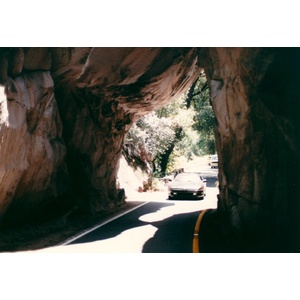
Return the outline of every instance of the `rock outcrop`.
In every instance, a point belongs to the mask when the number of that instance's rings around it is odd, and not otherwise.
[[[45,218],[45,214],[57,213],[62,207],[75,207],[81,211],[99,212],[112,209],[125,200],[117,198],[119,194],[116,185],[116,178],[124,135],[136,119],[155,109],[164,105],[188,88],[199,74],[197,49],[188,48],[30,48],[4,48],[0,54],[1,69],[0,80],[2,87],[1,109],[0,180],[0,223],[10,224],[38,217]]]
[[[45,49],[39,49],[35,51],[19,49],[3,49],[2,54],[1,77],[2,86],[0,86],[0,109],[1,113],[0,128],[1,141],[0,150],[0,221],[10,223],[17,223],[27,219],[34,215],[38,216],[40,211],[46,210],[54,205],[61,195],[67,191],[67,172],[64,160],[66,151],[65,143],[62,138],[62,125],[54,93],[54,84],[50,72],[50,53]],[[9,210],[12,214],[6,214]]]
[[[212,104],[216,118],[216,139],[219,156],[219,175],[220,189],[219,210],[227,214],[231,227],[237,236],[241,237],[241,242],[248,243],[246,249],[255,249],[259,251],[294,251],[299,250],[299,211],[299,149],[300,124],[299,120],[300,104],[300,93],[297,87],[300,77],[300,49],[278,48],[265,48],[261,49],[253,48],[215,48],[213,49],[202,49],[202,61],[207,74],[211,89]]]

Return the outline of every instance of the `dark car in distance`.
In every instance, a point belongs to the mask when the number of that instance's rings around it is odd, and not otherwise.
[[[179,173],[175,178],[169,185],[168,190],[169,188],[169,196],[168,194],[169,199],[203,199],[206,194],[206,180],[199,176],[198,174],[194,173]]]

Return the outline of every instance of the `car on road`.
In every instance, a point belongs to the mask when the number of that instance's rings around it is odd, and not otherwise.
[[[168,190],[169,188],[169,199],[176,199],[174,198],[181,199],[203,199],[206,194],[206,181],[202,177],[195,173],[179,173],[169,185]]]
[[[211,155],[209,164],[211,167],[212,168],[218,168],[218,156],[216,153],[215,155]]]

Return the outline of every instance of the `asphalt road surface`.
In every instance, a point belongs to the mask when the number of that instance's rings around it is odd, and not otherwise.
[[[138,201],[134,200],[137,203],[131,211],[115,216],[99,225],[86,231],[58,246],[44,249],[37,251],[50,252],[68,253],[72,252],[97,253],[193,253],[193,245],[194,231],[199,214],[206,209],[213,209],[217,207],[217,197],[218,189],[215,184],[217,179],[217,170],[206,169],[206,174],[201,173],[207,178],[207,194],[204,200],[167,200],[167,192],[145,193],[137,193]]]

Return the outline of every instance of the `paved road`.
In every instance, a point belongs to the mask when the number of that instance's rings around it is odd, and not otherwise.
[[[133,201],[136,205],[132,210],[123,214],[115,216],[111,219],[106,221],[59,246],[38,250],[44,252],[84,252],[103,253],[107,252],[112,253],[189,253],[193,252],[193,245],[194,231],[197,220],[201,211],[207,209],[215,209],[217,206],[217,197],[218,189],[215,184],[217,180],[217,170],[212,170],[207,166],[203,166],[199,172],[203,176],[207,179],[207,194],[204,200],[168,200],[167,191],[154,193],[136,193],[135,197],[131,197],[128,201]],[[188,171],[197,171],[189,169]]]
[[[193,230],[200,210],[195,208],[185,212],[176,210],[174,203],[150,202],[135,210],[103,226],[72,242],[71,245],[86,244],[92,243],[100,252],[133,252],[156,253],[188,253],[192,251]]]
[[[216,208],[217,204],[216,195],[216,188],[207,188],[207,195],[204,200],[167,200],[166,193],[152,193],[147,195],[144,200],[140,202],[134,210],[98,225],[98,228],[91,230],[78,237],[74,240],[69,240],[65,245],[39,250],[43,252],[66,252],[119,253],[191,253],[193,250],[193,238],[195,225],[201,211],[205,209]]]

